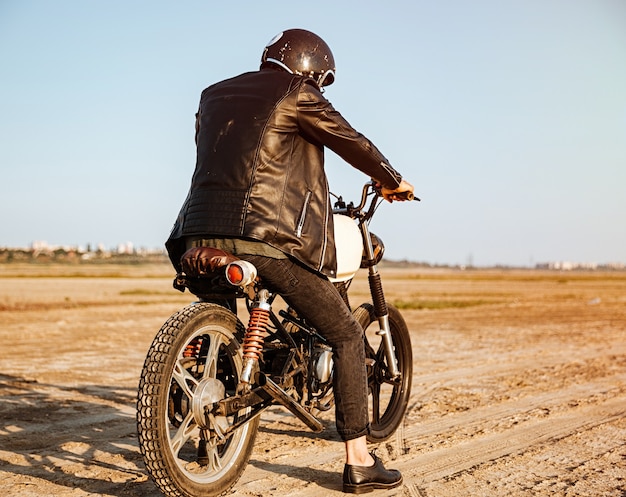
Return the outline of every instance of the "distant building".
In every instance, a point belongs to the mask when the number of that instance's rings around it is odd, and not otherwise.
[[[127,243],[119,244],[117,248],[117,253],[120,254],[134,254],[134,246],[132,242],[125,242]]]

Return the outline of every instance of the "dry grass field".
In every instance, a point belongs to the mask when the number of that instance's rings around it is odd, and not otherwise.
[[[626,497],[626,272],[546,272],[526,270],[440,270],[388,268],[381,271],[388,299],[401,308],[412,334],[414,364],[412,397],[404,424],[393,439],[376,449],[387,465],[403,470],[404,485],[391,491],[369,494],[416,497],[459,496],[547,496]],[[193,299],[172,289],[169,266],[76,265],[70,266],[0,265],[0,496],[155,496],[159,494],[143,468],[135,434],[134,407],[137,384],[145,353],[156,331],[169,315]],[[231,494],[246,497],[276,495],[327,497],[340,494],[343,447],[335,435],[331,412],[324,419],[327,429],[316,436],[287,412],[277,407],[265,413],[250,465]],[[360,274],[353,284],[351,301],[356,304],[367,298],[367,283]]]

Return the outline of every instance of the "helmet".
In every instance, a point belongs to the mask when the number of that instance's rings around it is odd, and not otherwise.
[[[318,36],[311,32],[301,29],[290,29],[280,33],[270,40],[264,50],[261,61],[262,68],[272,64],[277,66],[292,74],[296,74],[314,79],[319,87],[327,86],[333,83],[335,78],[335,62],[331,51],[327,44]]]

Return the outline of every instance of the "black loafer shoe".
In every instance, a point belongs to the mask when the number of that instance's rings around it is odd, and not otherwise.
[[[343,475],[343,492],[358,494],[369,492],[375,489],[390,489],[399,486],[402,482],[402,474],[397,470],[387,470],[376,455],[371,454],[375,462],[373,466],[367,467],[365,466],[345,465]]]

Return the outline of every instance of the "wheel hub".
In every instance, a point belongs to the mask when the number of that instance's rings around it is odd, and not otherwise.
[[[222,382],[215,378],[204,378],[199,383],[194,391],[192,402],[192,410],[195,422],[201,428],[209,428],[208,419],[205,413],[205,407],[223,399],[225,395],[225,387]]]

